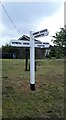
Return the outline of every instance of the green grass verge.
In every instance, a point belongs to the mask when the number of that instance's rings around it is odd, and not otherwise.
[[[25,69],[25,60],[17,59],[10,59],[12,60],[7,59],[3,59],[2,64],[2,86],[2,114],[3,118],[28,118],[26,117],[33,118],[63,118],[64,116],[64,60],[61,59],[57,60],[41,60],[41,64],[37,64],[37,70],[35,75],[36,79],[36,90],[31,92],[29,83],[30,75],[29,71],[26,72]]]

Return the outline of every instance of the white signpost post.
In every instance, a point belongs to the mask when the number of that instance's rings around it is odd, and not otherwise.
[[[34,41],[34,37],[32,33],[32,31],[30,31],[30,86],[31,90],[35,91],[33,90],[35,90],[35,52]]]
[[[47,29],[39,31],[38,32],[32,33],[32,30],[30,33],[30,86],[31,90],[33,90],[34,92],[35,88],[35,51],[34,47],[35,49],[34,44],[34,38],[45,36],[47,36],[49,33]]]
[[[40,37],[47,36],[49,33],[47,29],[46,29],[39,31],[34,33],[33,34],[31,30],[30,33],[30,41],[22,40],[24,41],[18,40],[12,40],[10,41],[10,45],[16,47],[30,47],[30,86],[31,90],[33,90],[34,92],[35,88],[35,47],[42,48],[49,48],[49,43],[45,43],[41,42],[42,43],[36,43],[34,40],[35,38]]]

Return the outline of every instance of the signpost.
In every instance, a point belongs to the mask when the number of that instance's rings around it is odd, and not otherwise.
[[[19,40],[10,40],[10,45],[16,47],[28,47],[26,48],[30,47],[30,41],[22,40],[23,41]],[[49,43],[48,42],[44,43],[46,42],[42,43],[44,42],[38,43],[37,44],[34,40],[34,47],[41,48],[48,48],[49,47]]]
[[[34,37],[32,33],[32,31],[30,31],[30,86],[31,90],[35,90],[35,52],[34,41]]]
[[[16,47],[30,47],[30,86],[31,90],[33,90],[34,92],[35,88],[35,47],[40,48],[49,48],[49,43],[45,43],[41,42],[42,43],[36,43],[36,41],[34,41],[35,38],[40,37],[47,36],[49,33],[47,29],[46,29],[39,31],[34,33],[33,34],[31,30],[30,33],[30,41],[22,40],[24,41],[18,40],[12,40],[10,41],[10,45]]]
[[[49,33],[47,29],[46,29],[33,33],[33,35],[35,38],[40,37],[47,36]]]
[[[33,90],[34,92],[35,88],[35,47],[39,47],[41,48],[42,46],[42,48],[46,46],[43,46],[43,44],[40,45],[36,44],[36,46],[35,46],[34,39],[35,38],[43,36],[47,36],[49,33],[47,29],[33,33],[32,32],[31,30],[30,33],[30,86],[31,90]]]

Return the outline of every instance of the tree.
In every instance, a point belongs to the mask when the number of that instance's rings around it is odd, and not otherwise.
[[[60,32],[56,32],[55,35],[56,36],[51,36],[56,39],[52,40],[55,45],[63,47],[64,43],[65,45],[66,37],[66,29],[64,28],[60,28]]]
[[[56,32],[55,35],[56,36],[51,36],[55,39],[53,40],[52,40],[57,49],[56,52],[56,57],[59,58],[64,56],[65,45],[66,43],[66,29],[64,28],[60,28],[60,32]]]
[[[18,54],[18,51],[16,47],[15,48],[6,44],[5,46],[2,46],[2,58],[12,58],[13,56],[13,54]]]

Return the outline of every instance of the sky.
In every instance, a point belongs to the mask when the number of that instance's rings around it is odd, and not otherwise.
[[[52,41],[52,36],[58,31],[60,31],[60,28],[64,27],[64,1],[58,0],[54,2],[50,1],[50,0],[38,2],[39,1],[34,2],[36,1],[32,0],[32,2],[28,1],[19,1],[19,2],[16,0],[14,2],[14,0],[10,2],[8,1],[2,1],[2,3],[5,9],[13,22],[16,25],[17,31],[14,26],[11,22],[4,10],[1,4],[0,5],[0,46],[7,44],[12,39],[17,39],[23,35],[27,35],[30,36],[30,31],[36,32],[44,29],[48,29],[49,33],[49,35],[45,37],[40,38],[36,38],[39,40],[43,42],[50,42],[48,43],[52,44],[51,39]]]

